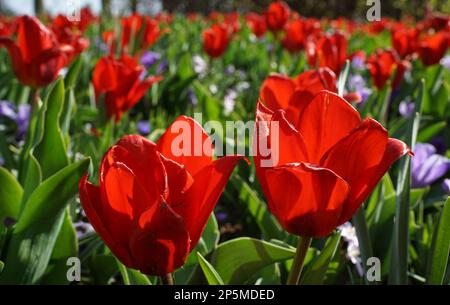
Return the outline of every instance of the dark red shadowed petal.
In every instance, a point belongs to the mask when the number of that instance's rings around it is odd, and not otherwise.
[[[388,133],[379,123],[372,119],[366,119],[347,136],[340,141],[325,154],[320,163],[322,166],[330,169],[339,175],[349,183],[351,190],[346,203],[338,225],[350,219],[381,178],[395,161],[408,152],[407,145],[398,140],[388,138]]]
[[[272,74],[264,81],[261,87],[260,92],[260,96],[266,106],[273,111],[280,109],[286,110],[288,108],[291,95],[295,92],[295,83],[288,77],[283,75],[277,74]]]
[[[292,234],[310,237],[322,237],[330,234],[336,226],[349,192],[349,186],[345,181],[330,170],[316,167],[302,163],[298,163],[266,170],[265,174],[270,189],[265,189],[265,194],[269,193],[268,198],[271,210],[286,230]]]
[[[151,76],[142,81],[141,82],[139,78],[137,78],[135,83],[131,89],[130,90],[126,99],[127,103],[125,107],[128,109],[134,106],[145,94],[150,87],[154,84],[162,80],[162,76]]]
[[[194,249],[200,238],[206,225],[207,221],[224,189],[237,162],[246,158],[242,156],[226,156],[216,160],[211,164],[200,171],[194,176],[194,182],[186,194],[185,203],[173,207],[174,211],[183,217],[189,232],[191,240],[191,250]]]
[[[191,118],[184,116],[179,116],[169,127],[157,142],[157,149],[165,157],[185,166],[189,173],[193,176],[205,167],[211,164],[213,153],[213,145],[208,135],[203,129],[201,125]]]
[[[302,135],[308,151],[309,162],[317,164],[324,153],[357,126],[358,126],[361,120],[358,111],[354,108],[346,101],[335,93],[324,90],[317,94],[311,102],[307,105],[303,111],[298,124],[298,129]]]
[[[88,176],[86,175],[80,180],[79,187],[80,200],[87,217],[95,230],[98,233],[105,243],[118,259],[128,266],[132,266],[132,260],[127,246],[115,240],[115,238],[104,224],[105,218],[102,211],[108,208],[108,204],[102,201],[99,187],[93,185],[87,181]]]
[[[161,276],[173,272],[184,264],[189,253],[189,234],[185,226],[183,219],[173,211],[169,205],[164,203],[159,203],[148,210],[141,215],[133,230],[133,234],[129,242],[131,251],[133,258],[134,268],[139,269],[142,273]]]

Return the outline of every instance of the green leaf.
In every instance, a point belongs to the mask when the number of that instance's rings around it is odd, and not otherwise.
[[[126,285],[151,285],[149,278],[145,275],[134,269],[128,268],[122,264],[119,260],[116,259],[118,267],[124,283]]]
[[[39,162],[42,171],[43,179],[45,179],[53,174],[68,164],[68,159],[64,139],[59,124],[60,113],[61,113],[64,103],[65,90],[63,80],[59,79],[51,91],[44,104],[43,125],[43,134],[41,140],[34,150],[33,153]]]
[[[64,84],[66,88],[72,89],[75,87],[78,77],[81,65],[82,65],[82,55],[79,55],[73,62],[69,68],[64,80]]]
[[[389,278],[389,283],[394,284],[407,284],[409,232],[409,223],[410,209],[409,205],[410,189],[411,161],[409,157],[405,157],[400,160],[400,168],[398,176],[396,195],[396,204],[395,225],[391,263],[391,268]],[[425,82],[422,80],[419,87],[418,95],[415,102],[415,114],[410,119],[407,134],[406,143],[413,151],[417,136],[419,130],[425,91]]]
[[[439,220],[433,233],[433,238],[429,256],[427,282],[428,284],[439,285],[445,284],[444,279],[448,267],[450,248],[450,196],[444,205],[440,215]]]
[[[202,249],[204,254],[208,253],[213,250],[218,244],[220,237],[220,233],[217,221],[215,216],[213,212],[209,218],[204,231],[200,240],[199,243]]]
[[[63,222],[52,252],[49,263],[49,267],[42,281],[43,284],[65,284],[69,283],[66,276],[67,268],[66,262],[69,257],[76,257],[78,253],[78,241],[75,228],[74,228],[69,211],[66,209]]]
[[[286,248],[264,241],[246,237],[241,237],[220,244],[212,254],[210,260],[211,264],[221,276],[225,284],[244,284],[248,279],[262,268],[274,263],[290,259],[295,255],[295,250],[290,248]]]
[[[78,182],[85,173],[90,163],[90,159],[85,159],[66,167],[50,177],[37,187],[35,191],[31,194],[25,207],[17,223],[14,228],[7,251],[4,270],[0,277],[0,282],[5,283],[22,283],[31,284],[38,283],[45,272],[59,232],[64,220],[64,215],[68,200],[74,196],[78,190]]]
[[[446,128],[447,124],[445,121],[441,121],[433,124],[427,127],[420,130],[418,135],[417,138],[417,142],[428,142],[440,132]]]
[[[6,217],[10,217],[16,219],[19,215],[21,199],[23,194],[22,188],[15,178],[13,177],[11,173],[4,168],[0,167],[0,232],[3,227],[3,222]]]
[[[334,256],[338,247],[341,237],[340,233],[336,233],[328,238],[324,247],[320,254],[311,262],[305,272],[300,281],[300,284],[318,285],[323,283],[328,267]]]
[[[240,177],[237,175],[233,175],[231,178],[231,182],[237,191],[239,191],[239,202],[242,202],[254,219],[262,233],[265,239],[276,239],[283,240],[286,234],[272,214],[269,211],[266,204],[261,200],[259,198],[255,191]]]
[[[198,252],[197,253],[197,257],[201,268],[207,280],[209,285],[224,285],[224,283],[220,276],[211,264]]]
[[[338,94],[342,97],[344,93],[345,89],[345,84],[346,84],[349,73],[350,65],[350,61],[347,59],[345,62],[345,64],[340,73],[338,81]]]

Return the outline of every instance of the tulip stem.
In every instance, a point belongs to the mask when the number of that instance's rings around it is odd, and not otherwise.
[[[174,282],[173,277],[171,273],[169,273],[165,275],[160,277],[161,283],[164,285],[174,285]]]
[[[310,246],[312,241],[312,237],[300,237],[297,247],[297,250],[295,255],[294,260],[287,282],[288,285],[296,285],[298,284],[303,267],[304,261],[308,250]]]

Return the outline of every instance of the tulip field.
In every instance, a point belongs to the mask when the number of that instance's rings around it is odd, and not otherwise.
[[[428,8],[422,16],[370,20],[365,14],[357,18],[306,17],[283,1],[273,1],[259,10],[238,9],[224,12],[199,13],[161,12],[157,14],[94,12],[88,6],[81,9],[76,17],[63,14],[20,15],[7,13],[0,15],[0,284],[120,285],[450,285],[450,15]]]

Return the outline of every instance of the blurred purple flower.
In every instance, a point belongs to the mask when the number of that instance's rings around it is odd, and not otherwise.
[[[216,212],[215,215],[218,222],[222,223],[226,221],[228,217],[227,213],[222,211],[218,212]]]
[[[445,193],[450,196],[450,179],[444,179],[443,184],[442,182],[442,187]]]
[[[354,92],[358,93],[361,97],[361,103],[363,104],[367,101],[368,97],[372,94],[372,90],[368,87],[366,86],[367,84],[365,80],[362,76],[358,74],[355,74],[350,76],[348,82],[348,86],[349,92]]]
[[[150,132],[150,126],[149,122],[145,120],[142,120],[137,123],[137,129],[139,133],[139,134],[144,135],[144,136],[149,134]]]
[[[270,43],[268,43],[267,46],[267,50],[270,54],[271,53],[274,51],[274,45]]]
[[[351,65],[354,69],[359,70],[363,70],[365,68],[365,64],[364,60],[360,57],[358,56],[354,56],[351,62]]]
[[[450,55],[447,55],[443,57],[440,62],[443,67],[449,70],[450,70]]]
[[[196,106],[198,104],[198,100],[193,90],[191,89],[193,88],[189,88],[187,93],[188,99],[191,105]]]
[[[426,143],[417,143],[414,149],[414,156],[412,159],[411,169],[412,175],[412,180],[411,184],[412,188],[422,188],[430,185],[443,176],[450,168],[450,159],[436,153],[436,149],[433,145]]]
[[[434,138],[429,142],[436,148],[436,153],[439,154],[445,154],[446,150],[446,147],[444,138],[442,136],[438,136]]]
[[[1,155],[0,158],[0,166],[2,166],[6,163],[4,163],[4,159]]]
[[[143,65],[148,69],[161,59],[161,55],[159,53],[151,51],[147,51],[141,56],[140,60],[142,65]]]
[[[225,71],[225,75],[227,75],[228,76],[233,74],[236,70],[235,66],[234,65],[230,65],[226,67]]]
[[[18,109],[16,122],[18,130],[16,136],[18,139],[22,139],[25,135],[28,129],[30,117],[31,108],[29,104],[22,104],[18,106]]]
[[[400,102],[399,107],[399,111],[400,115],[404,118],[410,118],[414,111],[415,105],[413,102],[406,100],[404,100]]]
[[[0,117],[6,117],[12,120],[16,123],[17,128],[16,139],[18,140],[22,140],[28,129],[30,114],[30,105],[26,104],[22,104],[18,106],[17,111],[15,106],[11,102],[5,101],[0,101]]]
[[[167,60],[164,60],[160,62],[156,69],[156,74],[161,74],[167,71],[169,66],[169,64]]]

